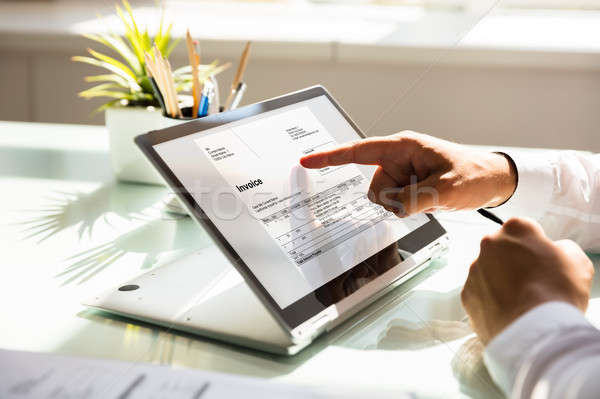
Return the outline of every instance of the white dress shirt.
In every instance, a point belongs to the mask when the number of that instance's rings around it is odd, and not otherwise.
[[[579,310],[570,304],[559,302],[549,302],[527,312],[506,328],[489,343],[484,353],[484,361],[492,377],[508,397],[515,398],[551,399],[558,398],[600,398],[600,331],[593,327]],[[528,216],[537,219],[551,238],[556,239],[570,238],[588,251],[600,253],[600,154],[595,155],[564,151],[531,156],[509,153],[518,170],[518,184],[515,192],[509,201],[493,211],[506,219],[511,216]]]

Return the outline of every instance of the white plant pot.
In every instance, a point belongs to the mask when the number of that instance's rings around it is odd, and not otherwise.
[[[134,142],[136,136],[150,131],[164,128],[186,122],[186,120],[177,120],[164,117],[159,109],[152,107],[113,107],[105,110],[105,121],[109,136],[111,161],[115,177],[121,181],[162,185],[167,185],[162,178],[142,153]]]

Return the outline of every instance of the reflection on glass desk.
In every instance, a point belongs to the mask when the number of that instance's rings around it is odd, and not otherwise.
[[[110,288],[147,270],[211,245],[213,241],[190,218],[166,212],[163,205],[168,188],[114,182],[111,176],[106,133],[102,127],[15,123],[5,122],[0,124],[3,134],[0,138],[1,241],[3,258],[0,264],[0,313],[1,317],[0,348],[49,352],[163,364],[245,375],[341,390],[363,390],[372,394],[408,390],[417,392],[419,397],[461,397],[492,398],[500,396],[481,363],[481,346],[473,337],[460,302],[460,290],[470,264],[478,252],[480,236],[495,230],[497,226],[474,214],[439,215],[453,239],[452,248],[447,257],[345,323],[343,327],[326,335],[295,357],[286,358],[220,343],[207,339],[86,309],[79,302],[91,294]],[[589,309],[592,318],[598,310],[594,299]]]

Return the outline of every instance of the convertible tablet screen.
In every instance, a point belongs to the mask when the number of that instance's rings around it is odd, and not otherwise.
[[[282,309],[294,303],[429,221],[428,216],[422,215],[400,220],[366,198],[373,168],[348,165],[306,171],[297,161],[303,155],[333,147],[338,143],[358,139],[357,133],[324,95],[312,99],[155,145],[156,151],[244,261],[248,267]]]

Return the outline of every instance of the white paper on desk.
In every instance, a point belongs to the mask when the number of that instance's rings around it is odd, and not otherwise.
[[[174,369],[163,366],[117,361],[79,358],[39,353],[0,350],[0,398],[5,399],[47,398],[60,399],[167,399],[261,398],[307,398],[360,397],[346,393],[318,392],[314,389],[280,384],[252,378],[231,376],[194,370]],[[402,395],[394,394],[394,398],[403,399]]]
[[[8,351],[0,351],[0,397],[4,399],[21,398],[43,398],[66,399],[85,398],[90,399],[185,398],[193,399],[242,397],[247,398],[280,398],[282,394],[291,398],[297,398],[311,396],[309,392],[287,387],[284,391],[281,385],[265,383],[259,384],[259,380],[231,377],[211,373],[142,364],[92,359],[75,358],[37,353]]]

